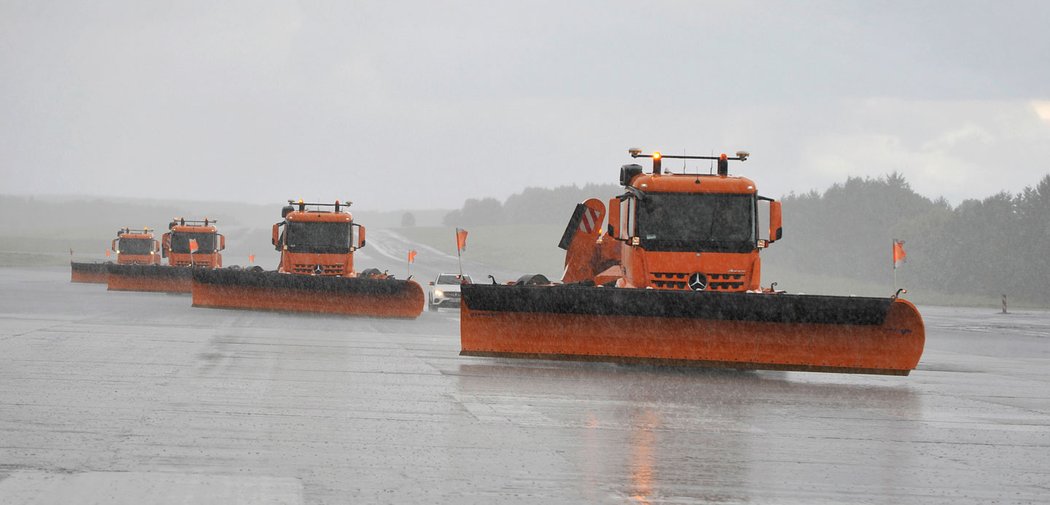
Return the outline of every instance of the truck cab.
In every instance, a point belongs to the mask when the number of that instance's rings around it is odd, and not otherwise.
[[[619,259],[603,277],[616,280],[616,286],[665,290],[681,290],[735,292],[760,290],[761,263],[758,252],[782,236],[780,202],[760,196],[753,180],[728,174],[728,160],[747,160],[747,152],[739,152],[736,157],[694,157],[701,159],[716,159],[719,166],[717,174],[663,173],[660,162],[663,157],[658,151],[648,156],[632,150],[633,157],[653,157],[653,172],[646,174],[640,165],[632,164],[621,166],[620,182],[627,192],[609,201],[607,234],[600,241],[616,241],[604,247]],[[768,238],[761,238],[759,226],[759,204],[768,200],[770,230]]]
[[[161,265],[161,258],[159,245],[153,234],[152,229],[146,228],[139,230],[133,230],[126,227],[117,231],[117,238],[111,242],[111,250],[116,253],[116,264],[121,265]]]
[[[169,232],[162,235],[162,255],[168,259],[169,266],[180,267],[187,267],[222,268],[222,256],[219,252],[225,249],[225,237],[218,233],[214,223],[217,221],[206,218],[202,220],[187,220],[182,217],[169,222]]]
[[[354,277],[353,252],[365,246],[365,227],[354,223],[351,214],[342,209],[349,206],[351,202],[341,203],[337,200],[334,204],[310,203],[289,200],[289,205],[282,209],[283,221],[272,225],[272,243],[281,254],[278,272],[308,275]],[[307,206],[320,207],[332,207],[334,210],[307,209]]]

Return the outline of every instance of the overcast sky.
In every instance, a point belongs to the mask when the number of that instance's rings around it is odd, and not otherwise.
[[[748,149],[754,158],[734,170],[755,179],[762,193],[773,196],[827,186],[844,178],[902,172],[918,192],[957,202],[1035,184],[1050,168],[1050,2],[608,2],[438,2],[104,1],[0,1],[0,194],[84,194],[275,203],[289,198],[352,199],[358,209],[458,207],[466,197],[507,196],[529,186],[615,182],[629,147],[697,154]]]

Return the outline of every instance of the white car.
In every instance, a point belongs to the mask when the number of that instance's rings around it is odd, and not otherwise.
[[[470,284],[471,280],[469,276],[449,273],[443,273],[438,276],[436,280],[429,283],[430,289],[428,296],[428,307],[430,311],[435,311],[440,307],[460,307],[461,284]]]

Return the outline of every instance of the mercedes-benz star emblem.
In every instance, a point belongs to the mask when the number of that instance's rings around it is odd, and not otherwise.
[[[703,290],[706,288],[708,282],[706,276],[703,274],[698,272],[691,275],[688,281],[688,285],[690,289],[698,291]]]

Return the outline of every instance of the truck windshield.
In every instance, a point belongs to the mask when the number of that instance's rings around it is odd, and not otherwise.
[[[188,233],[183,232],[179,233],[172,233],[171,240],[171,251],[174,253],[181,253],[183,254],[190,253],[190,239],[196,240],[198,247],[197,253],[213,253],[216,249],[216,234],[212,233]]]
[[[754,195],[720,194],[648,193],[638,201],[636,228],[641,246],[648,250],[661,251],[677,251],[746,252],[755,249],[756,227],[754,219],[756,210]]]
[[[118,242],[118,252],[123,254],[142,255],[146,255],[153,251],[153,240],[149,239],[133,238],[120,238]]]
[[[326,254],[346,254],[350,251],[351,224],[347,222],[288,222],[286,226],[285,242],[290,252]]]

